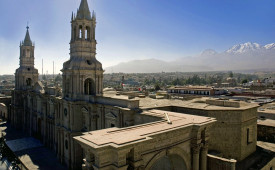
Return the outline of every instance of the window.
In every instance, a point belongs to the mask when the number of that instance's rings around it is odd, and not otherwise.
[[[29,77],[26,81],[27,86],[31,86],[32,82],[32,81]]]
[[[85,80],[84,85],[84,94],[87,95],[93,95],[94,93],[94,83],[92,79],[89,78]]]
[[[249,127],[247,130],[247,144],[249,144]]]
[[[85,32],[85,40],[89,40],[90,38],[90,28],[88,27],[86,27]]]
[[[79,26],[79,38],[82,39],[82,26]]]
[[[67,109],[65,107],[64,111],[64,115],[67,116]]]
[[[253,142],[253,138],[252,133],[253,133],[250,128],[247,128],[247,144],[249,144]]]
[[[115,124],[111,123],[111,127],[115,127]]]
[[[65,147],[67,151],[68,148],[68,140],[65,140]]]

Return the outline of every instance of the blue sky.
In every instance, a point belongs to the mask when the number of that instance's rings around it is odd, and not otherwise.
[[[120,62],[138,59],[146,59],[153,58],[167,61],[199,53],[206,49],[213,49],[219,52],[226,50],[236,44],[248,42],[256,42],[262,45],[275,42],[275,0],[88,0],[90,11],[95,10],[97,17],[96,39],[98,43],[97,48],[97,59],[103,63],[103,67],[111,66]],[[0,32],[0,74],[13,74],[19,65],[19,42],[24,39],[27,21],[29,22],[31,39],[35,42],[35,67],[39,69],[40,75],[42,67],[42,57],[44,60],[44,72],[52,73],[52,62],[55,61],[56,73],[62,68],[62,63],[69,59],[70,23],[72,10],[75,14],[81,0],[0,0],[0,17],[1,21]]]

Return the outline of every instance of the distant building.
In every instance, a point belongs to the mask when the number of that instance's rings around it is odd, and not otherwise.
[[[215,91],[213,87],[201,86],[186,86],[184,87],[172,87],[167,89],[168,93],[185,94],[202,95],[211,96],[215,95]]]
[[[258,140],[274,143],[275,143],[275,120],[269,119],[260,119],[259,121],[258,119],[257,128],[257,132]]]

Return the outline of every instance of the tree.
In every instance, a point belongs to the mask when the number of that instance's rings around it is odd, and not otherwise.
[[[228,73],[230,75],[228,76],[232,78],[233,76],[233,72],[231,71]]]
[[[155,84],[155,89],[156,91],[160,90],[160,88],[159,84]]]
[[[244,84],[249,82],[247,81],[249,80],[245,79],[244,80],[243,79],[241,83]]]
[[[43,76],[42,74],[42,78],[45,82],[47,79],[47,78],[45,74]]]

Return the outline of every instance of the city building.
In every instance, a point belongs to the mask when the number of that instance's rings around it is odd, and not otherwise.
[[[220,168],[234,170],[238,163],[243,161],[256,151],[257,133],[257,105],[238,101],[213,99],[207,97],[188,101],[163,99],[159,100],[142,96],[142,98],[124,96],[112,91],[103,92],[103,73],[102,64],[96,59],[96,41],[95,37],[96,19],[95,12],[91,14],[86,0],[82,0],[76,14],[72,14],[71,25],[70,59],[63,64],[62,75],[62,88],[44,86],[38,79],[38,72],[34,65],[34,46],[31,40],[28,26],[24,41],[20,43],[20,65],[15,74],[15,88],[12,93],[11,108],[8,118],[12,125],[39,139],[47,146],[55,152],[59,160],[70,169],[133,169],[172,169],[191,169],[195,170],[216,169]],[[212,95],[212,87],[195,91],[203,95]],[[269,167],[275,167],[274,161],[269,162]],[[189,90],[194,94],[194,90]]]
[[[184,87],[174,87],[168,88],[168,93],[172,93],[185,94],[202,95],[212,96],[215,95],[215,91],[213,87],[201,86],[188,86]]]

